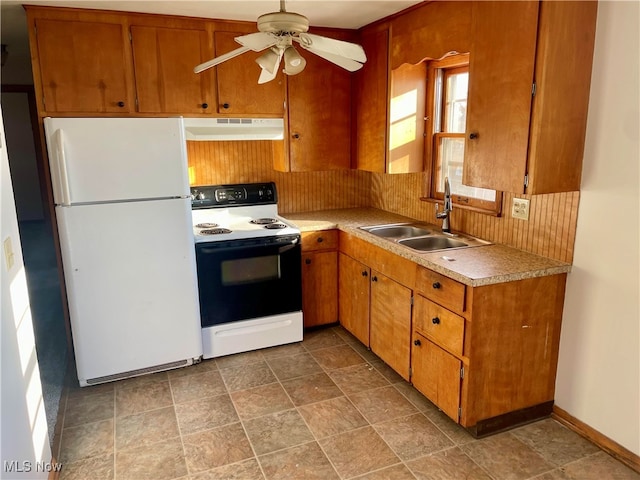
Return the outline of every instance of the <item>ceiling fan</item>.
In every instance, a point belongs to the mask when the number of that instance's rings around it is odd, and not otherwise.
[[[331,62],[351,72],[361,69],[367,58],[362,47],[356,44],[308,33],[309,21],[305,16],[295,13],[287,12],[285,8],[285,0],[280,0],[280,11],[261,15],[257,20],[258,32],[234,38],[242,46],[236,49],[196,66],[193,72],[198,73],[242,54],[251,50],[257,52],[267,49],[267,51],[255,60],[262,69],[257,83],[261,84],[271,81],[276,77],[280,63],[284,57],[284,74],[293,75],[300,73],[305,67],[306,61],[293,46],[293,42],[298,43],[302,48]]]

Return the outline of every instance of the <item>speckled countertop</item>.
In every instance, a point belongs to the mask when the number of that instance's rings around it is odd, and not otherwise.
[[[423,253],[415,251],[391,241],[371,234],[358,227],[393,223],[414,222],[414,219],[372,208],[353,208],[299,213],[283,214],[284,217],[298,226],[302,232],[332,229],[339,229],[456,280],[473,287],[569,272],[572,265],[543,257],[500,244],[494,244],[458,249],[449,249]]]

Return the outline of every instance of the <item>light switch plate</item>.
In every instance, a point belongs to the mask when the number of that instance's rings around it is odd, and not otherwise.
[[[527,199],[517,198],[513,198],[512,203],[512,217],[524,220],[529,220],[529,209],[530,201]]]
[[[12,244],[11,237],[8,237],[4,240],[3,244],[5,263],[7,271],[10,271],[14,264],[14,259],[15,257]]]

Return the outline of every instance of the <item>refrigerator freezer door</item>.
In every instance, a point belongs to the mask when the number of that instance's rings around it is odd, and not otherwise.
[[[45,118],[44,122],[55,204],[66,205],[150,198],[185,197],[189,195],[189,186],[183,120],[178,118]]]
[[[199,357],[202,353],[202,346],[194,248],[190,217],[190,201],[186,199],[164,200],[65,207],[56,207],[78,377],[82,381]]]

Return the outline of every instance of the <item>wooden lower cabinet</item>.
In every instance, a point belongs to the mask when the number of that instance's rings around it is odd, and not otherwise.
[[[343,253],[339,253],[338,301],[339,305],[339,317],[341,325],[352,334],[366,346],[370,347],[369,308],[370,286],[370,271],[369,267]]]
[[[415,388],[421,392],[455,422],[459,422],[459,411],[461,387],[461,374],[462,362],[418,333],[414,331],[412,350],[412,376],[411,380]]]
[[[304,326],[309,327],[323,325],[337,322],[338,316],[337,300],[338,296],[337,288],[338,264],[337,258],[338,253],[334,251],[302,253],[302,279]]]
[[[410,377],[410,350],[411,332],[412,290],[372,269],[371,274],[370,314],[370,344],[371,350],[408,381]]]
[[[338,321],[338,233],[334,230],[303,232],[301,241],[302,249],[302,303],[305,328],[335,323]]]

